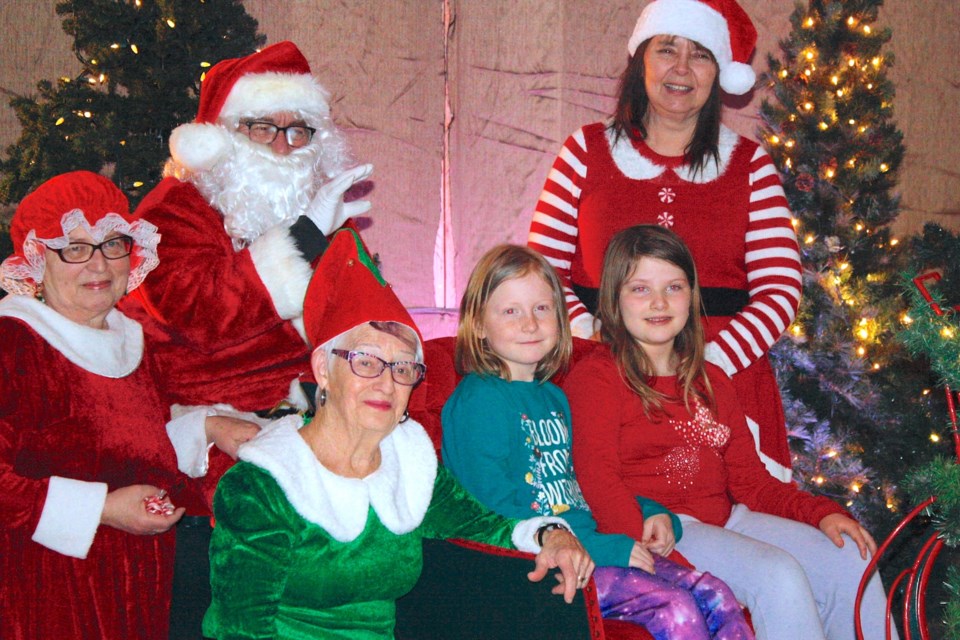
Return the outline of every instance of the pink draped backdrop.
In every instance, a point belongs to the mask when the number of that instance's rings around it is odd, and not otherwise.
[[[413,308],[426,336],[449,335],[455,330],[455,309],[472,266],[483,252],[499,242],[524,242],[535,202],[553,158],[566,136],[580,125],[605,118],[611,112],[618,77],[626,61],[626,45],[643,0],[301,0],[295,3],[246,0],[245,5],[271,43],[287,38],[299,44],[319,78],[332,93],[334,118],[348,132],[357,160],[374,164],[373,208],[362,233],[406,305]],[[921,13],[913,0],[888,0],[881,10],[881,24],[895,28],[891,47],[898,59],[890,74],[897,87],[896,112],[908,150],[901,181],[903,212],[896,228],[902,233],[917,231],[927,220],[960,230],[960,178],[956,171],[960,125],[952,112],[960,102],[957,68],[944,62],[960,56],[960,17],[953,0],[927,0]],[[0,64],[0,88],[9,93],[29,93],[39,79],[74,73],[77,65],[54,10],[55,0],[3,3],[0,10],[9,55]],[[753,65],[759,71],[766,69],[766,56],[788,32],[793,3],[780,0],[740,0],[761,33]],[[757,107],[764,92],[728,104],[724,120],[739,133],[754,137],[758,126]],[[11,109],[0,105],[0,145],[14,143],[19,130]]]

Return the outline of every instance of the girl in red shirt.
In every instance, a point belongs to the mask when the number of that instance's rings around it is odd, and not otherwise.
[[[606,252],[599,293],[602,346],[576,364],[563,383],[572,412],[574,465],[585,497],[601,529],[639,538],[644,521],[635,496],[643,495],[664,505],[682,518],[684,534],[676,548],[700,569],[723,579],[750,611],[758,638],[809,640],[854,638],[853,608],[858,582],[876,545],[870,534],[836,503],[775,479],[766,472],[758,456],[728,376],[704,359],[704,336],[700,318],[701,299],[694,262],[689,250],[676,233],[655,225],[639,225],[615,234]],[[879,575],[869,582],[863,606],[866,638],[883,638],[885,597]]]

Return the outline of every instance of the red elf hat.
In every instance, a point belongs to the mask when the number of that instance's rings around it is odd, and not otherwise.
[[[380,273],[373,260],[364,247],[356,231],[352,229],[342,229],[334,235],[329,246],[319,261],[305,295],[303,314],[304,329],[308,342],[315,349],[349,330],[369,322],[395,322],[410,328],[417,336],[417,360],[422,362],[422,336],[409,313]]]

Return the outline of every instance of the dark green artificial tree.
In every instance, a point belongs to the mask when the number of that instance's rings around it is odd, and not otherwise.
[[[0,161],[0,202],[15,203],[46,179],[66,171],[84,169],[109,175],[135,204],[159,179],[168,152],[167,139],[173,128],[192,119],[196,113],[200,80],[206,68],[220,60],[247,55],[264,44],[266,37],[257,33],[257,23],[237,0],[70,0],[57,3],[56,12],[63,17],[63,28],[74,40],[73,49],[84,69],[76,76],[38,82],[38,95],[17,97],[10,101],[22,126],[21,138],[7,149],[7,157]]]
[[[902,136],[893,120],[894,88],[887,75],[894,57],[886,48],[891,32],[875,24],[882,0],[810,0],[793,11],[789,36],[780,43],[781,56],[769,56],[767,81],[774,97],[761,105],[763,142],[780,170],[800,241],[804,291],[798,318],[771,352],[781,386],[794,458],[795,478],[809,490],[837,499],[882,539],[912,506],[900,484],[906,471],[953,450],[942,434],[946,405],[928,360],[911,354],[895,336],[909,319],[909,299],[903,295],[901,275],[921,245],[896,240],[889,228],[899,213],[899,201],[894,191],[903,154]],[[915,550],[909,542],[898,546],[884,575],[895,575]]]
[[[929,372],[916,364],[892,337],[907,306],[900,297],[899,274],[905,254],[889,230],[898,213],[898,200],[893,191],[903,152],[902,137],[892,120],[893,87],[886,74],[893,56],[884,50],[891,33],[875,26],[880,0],[812,1],[793,12],[789,37],[781,42],[782,58],[769,57],[769,80],[776,100],[762,104],[762,136],[783,177],[787,197],[795,217],[804,272],[804,292],[797,320],[773,351],[793,441],[798,480],[821,493],[832,496],[873,525],[885,526],[900,507],[896,487],[906,459],[932,455],[928,424],[922,424],[932,409],[922,392],[930,386]]]

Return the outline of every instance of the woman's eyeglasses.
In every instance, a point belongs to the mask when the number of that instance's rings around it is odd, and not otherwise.
[[[50,250],[55,251],[63,262],[73,264],[85,263],[92,259],[95,252],[99,250],[106,259],[113,260],[119,259],[130,255],[134,244],[133,238],[123,235],[109,239],[99,244],[94,244],[83,242],[71,242],[67,247]]]
[[[348,361],[352,372],[356,375],[363,378],[377,378],[382,374],[385,368],[389,368],[394,382],[407,386],[413,386],[423,379],[426,369],[424,364],[413,361],[388,362],[376,356],[359,351],[337,349],[333,349],[331,353]]]

